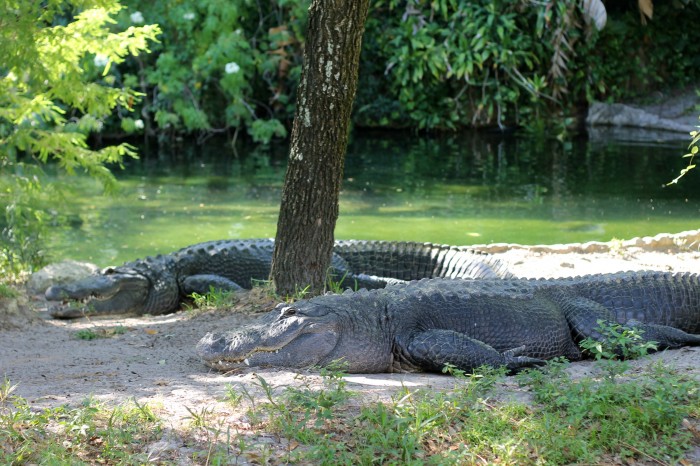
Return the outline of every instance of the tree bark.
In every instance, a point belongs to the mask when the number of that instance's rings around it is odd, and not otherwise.
[[[289,295],[308,286],[312,294],[323,291],[332,253],[335,227],[338,215],[338,199],[343,173],[352,106],[356,90],[362,37],[370,0],[313,0],[309,9],[307,40],[304,49],[304,64],[297,96],[297,104],[291,137],[289,158],[280,207],[271,272],[271,279],[278,294]]]

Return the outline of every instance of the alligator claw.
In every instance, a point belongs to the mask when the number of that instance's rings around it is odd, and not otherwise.
[[[524,345],[505,351],[503,354],[505,366],[512,371],[516,371],[520,369],[535,366],[541,366],[546,364],[546,361],[538,358],[534,358],[527,356],[520,356],[526,350],[526,346]]]

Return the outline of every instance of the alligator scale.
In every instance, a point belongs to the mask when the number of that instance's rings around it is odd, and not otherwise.
[[[659,349],[700,344],[700,278],[695,274],[676,274],[657,272],[627,272],[557,279],[457,280],[434,279],[396,285],[382,289],[321,296],[291,304],[282,304],[255,323],[229,332],[208,334],[197,344],[197,352],[206,364],[221,371],[250,366],[300,368],[325,365],[341,359],[352,373],[439,371],[448,363],[466,371],[482,365],[505,366],[513,370],[541,363],[558,355],[574,360],[581,358],[576,342],[585,337],[599,338],[597,320],[642,329],[644,338],[658,342]]]
[[[195,292],[202,294],[209,292],[211,287],[222,290],[238,290],[252,287],[253,282],[269,279],[274,243],[272,239],[246,239],[214,241],[196,244],[169,254],[132,261],[121,266],[105,268],[101,273],[68,285],[50,287],[46,292],[46,298],[51,301],[64,301],[68,304],[56,306],[51,312],[54,317],[67,318],[83,316],[85,312],[107,314],[117,313],[162,314],[175,311],[185,297]],[[336,240],[331,265],[331,276],[345,286],[373,289],[383,287],[387,284],[432,277],[457,278],[502,278],[512,276],[500,260],[468,248],[427,243]]]

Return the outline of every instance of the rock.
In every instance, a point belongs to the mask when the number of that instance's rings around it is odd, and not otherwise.
[[[18,297],[16,298],[0,298],[0,331],[21,329],[38,323],[43,321],[35,311],[28,305],[26,297]]]
[[[57,263],[51,264],[32,274],[27,282],[27,290],[30,295],[34,295],[43,294],[49,286],[62,284],[71,283],[91,275],[97,274],[101,269],[95,264],[84,262],[79,262],[70,260],[66,260]]]
[[[600,102],[593,102],[589,108],[588,115],[585,122],[590,126],[622,126],[653,129],[687,134],[697,128],[683,122],[661,117],[656,114],[648,112],[642,109],[619,103],[608,104]]]

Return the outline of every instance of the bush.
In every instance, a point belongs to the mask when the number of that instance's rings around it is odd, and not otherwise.
[[[40,240],[42,224],[48,215],[45,205],[46,196],[41,187],[42,172],[35,162],[55,162],[70,174],[81,170],[102,181],[107,190],[113,188],[116,182],[107,165],[120,162],[124,156],[135,156],[134,148],[125,143],[94,150],[88,146],[88,135],[102,130],[103,122],[116,107],[120,114],[129,112],[140,95],[130,88],[119,84],[111,70],[128,56],[147,50],[148,43],[155,40],[160,30],[155,25],[131,28],[123,32],[112,32],[113,18],[122,8],[116,0],[66,0],[45,2],[5,2],[0,11],[0,56],[5,57],[0,67],[0,166],[5,177],[0,180],[0,204],[5,206],[0,243],[0,272],[15,272],[20,267],[41,265],[42,259]],[[49,201],[56,203],[56,195]]]
[[[187,0],[176,2],[142,2],[128,0],[129,11],[120,14],[120,24],[127,25],[135,22],[158,23],[163,29],[161,44],[148,60],[134,59],[124,71],[123,81],[138,86],[146,96],[139,110],[156,126],[147,125],[145,130],[168,141],[178,134],[228,132],[234,139],[243,128],[254,141],[267,143],[274,137],[286,137],[286,128],[293,117],[295,90],[301,71],[301,52],[308,0],[298,1],[279,0],[270,2],[203,0]]]

